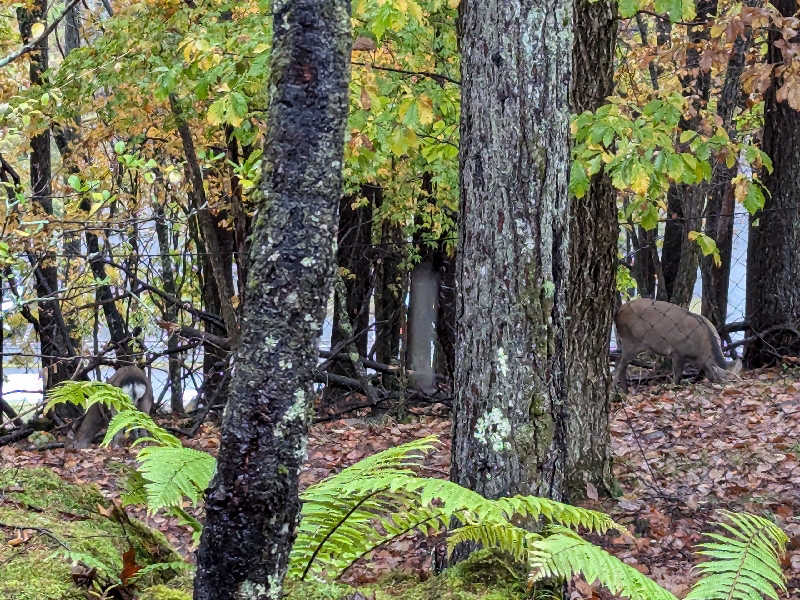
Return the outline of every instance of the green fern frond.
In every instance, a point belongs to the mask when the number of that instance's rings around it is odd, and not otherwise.
[[[625,529],[603,513],[574,507],[543,498],[519,497],[494,501],[448,480],[425,478],[416,475],[426,454],[435,447],[436,438],[428,437],[378,453],[307,489],[301,496],[303,502],[302,517],[290,561],[290,576],[303,578],[309,573],[319,577],[326,572],[339,573],[347,569],[353,560],[412,530],[430,535],[446,529],[454,518],[464,525],[453,533],[456,540],[481,542],[486,547],[499,548],[518,558],[527,552],[527,532],[511,523],[511,517],[544,517],[550,521],[603,532],[611,528]]]
[[[783,531],[767,519],[747,513],[722,512],[729,522],[717,523],[731,535],[705,534],[715,542],[700,543],[698,554],[709,557],[709,561],[700,564],[695,568],[704,575],[693,587],[685,600],[725,600],[729,599],[746,600],[760,600],[764,597],[778,599],[777,590],[786,591],[785,579],[780,564],[788,538]]]
[[[307,488],[303,496],[313,495],[313,490],[323,487],[330,488],[341,488],[346,487],[352,482],[382,475],[388,477],[395,475],[412,474],[416,473],[424,457],[436,447],[438,440],[435,436],[428,436],[391,448],[365,458],[353,465]]]
[[[150,446],[142,449],[137,458],[139,462],[139,469],[146,482],[144,487],[147,493],[148,511],[154,512],[162,508],[180,506],[183,496],[187,497],[195,504],[206,489],[213,475],[216,464],[214,457],[209,454],[189,448]]]
[[[118,411],[131,410],[136,409],[129,396],[119,388],[103,382],[91,382],[65,381],[54,387],[48,394],[49,399],[44,409],[45,413],[58,404],[69,403],[77,405],[87,409],[94,404],[99,403]]]
[[[152,441],[160,445],[178,448],[182,446],[178,438],[170,433],[160,426],[156,424],[150,416],[134,408],[128,410],[124,410],[114,415],[109,424],[104,438],[101,445],[108,445],[116,434],[123,430],[128,431],[136,429],[144,429],[150,434],[151,438],[140,438],[135,441],[134,445],[148,441]]]
[[[628,531],[624,526],[616,522],[608,515],[601,512],[565,504],[546,498],[531,496],[515,496],[510,498],[501,498],[495,501],[496,505],[501,509],[509,520],[516,516],[526,518],[533,518],[544,517],[549,523],[562,525],[574,529],[582,527],[592,532],[603,534],[612,529],[616,529],[622,533]]]
[[[554,526],[551,530],[553,534],[532,543],[533,548],[529,555],[531,571],[529,578],[530,585],[540,580],[553,577],[567,579],[580,574],[590,583],[599,582],[614,594],[637,600],[677,600],[675,596],[632,567],[624,563],[601,548],[585,540],[574,532],[564,527]]]
[[[497,549],[510,555],[517,561],[526,562],[533,542],[542,539],[540,535],[507,522],[505,523],[471,523],[457,528],[448,533],[447,546],[448,555],[451,555],[456,546],[465,542],[472,542],[481,544],[485,548],[492,548]]]

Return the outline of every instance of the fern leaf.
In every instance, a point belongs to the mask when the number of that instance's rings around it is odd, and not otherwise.
[[[187,497],[195,504],[208,486],[215,469],[216,462],[213,456],[190,448],[150,446],[142,449],[137,458],[140,464],[140,471],[145,481],[148,510],[154,512],[161,508],[180,506],[183,496]]]
[[[625,527],[617,523],[605,513],[566,504],[546,498],[531,496],[515,496],[510,498],[501,498],[495,501],[498,507],[502,509],[507,519],[511,519],[516,516],[527,518],[533,518],[544,517],[549,523],[564,525],[574,530],[581,526],[592,532],[605,533],[612,528],[622,532],[628,532]]]
[[[695,584],[685,600],[760,600],[764,597],[778,599],[778,590],[786,591],[785,579],[780,564],[780,558],[785,552],[785,546],[788,539],[785,533],[769,520],[747,513],[722,512],[729,522],[717,524],[731,535],[707,534],[712,541],[698,545],[698,554],[709,557],[709,561],[700,564],[695,568],[704,575]]]
[[[465,542],[473,542],[481,544],[485,548],[493,548],[498,549],[512,556],[517,561],[526,562],[534,541],[541,539],[539,535],[507,522],[505,523],[472,523],[456,528],[449,533],[447,541],[448,556],[452,553],[456,546]]]
[[[179,448],[181,444],[177,437],[171,434],[163,428],[156,424],[150,416],[134,408],[118,412],[111,420],[108,426],[106,434],[101,445],[108,445],[116,434],[123,430],[128,431],[136,429],[145,429],[152,437],[152,441],[164,446]],[[140,443],[147,440],[136,440]]]
[[[118,411],[136,409],[129,396],[119,388],[106,383],[86,381],[85,382],[65,381],[54,387],[48,394],[49,399],[44,409],[45,412],[62,403],[71,403],[87,409],[94,404],[99,403]]]
[[[531,585],[539,580],[554,577],[568,579],[575,575],[581,574],[589,583],[599,582],[614,594],[637,600],[677,600],[675,596],[632,567],[624,563],[601,548],[592,544],[570,530],[559,526],[552,528],[553,534],[532,543],[533,548],[529,556],[531,570],[528,581]]]

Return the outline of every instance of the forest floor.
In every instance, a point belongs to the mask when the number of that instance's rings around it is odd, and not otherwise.
[[[697,384],[650,386],[629,394],[624,402],[613,404],[611,425],[615,477],[624,495],[614,499],[598,498],[594,488],[586,489],[590,499],[581,505],[604,511],[635,533],[635,537],[592,538],[621,559],[637,568],[682,598],[695,580],[691,568],[696,563],[693,548],[720,517],[719,509],[747,511],[775,519],[791,539],[784,565],[790,591],[781,597],[800,600],[800,373],[771,370],[746,372],[742,381],[726,385]],[[449,472],[450,421],[446,417],[419,415],[410,423],[371,423],[361,419],[346,419],[315,425],[310,432],[308,463],[300,477],[303,487],[382,449],[433,433],[442,441],[441,450],[429,456],[424,475],[445,478]],[[48,467],[72,483],[96,482],[106,497],[119,497],[119,462],[133,464],[129,449],[72,451],[61,449],[38,451],[24,443],[0,448],[0,462],[25,467]],[[430,569],[431,543],[417,536],[408,536],[353,567],[344,579],[352,584],[370,583],[391,570],[404,570],[426,577]],[[183,555],[192,560],[191,536],[172,519],[146,516],[142,510],[128,510],[163,532]],[[186,445],[215,453],[219,434],[213,426],[205,426]],[[598,597],[598,589],[578,582],[572,597]]]

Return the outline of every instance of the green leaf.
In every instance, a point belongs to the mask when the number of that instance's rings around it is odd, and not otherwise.
[[[590,181],[582,164],[576,160],[572,164],[570,173],[569,192],[576,198],[583,198],[588,190],[589,189]]]
[[[68,177],[67,183],[73,190],[79,191],[81,187],[81,182],[79,176],[75,174],[73,174]]]
[[[621,17],[625,18],[629,18],[635,15],[639,8],[637,0],[619,0],[619,12]]]
[[[749,184],[747,194],[743,201],[743,205],[745,208],[751,215],[764,208],[765,204],[765,198],[761,190],[759,185],[751,181]]]
[[[649,202],[647,208],[642,213],[640,221],[641,225],[645,230],[649,231],[658,226],[659,213],[657,207]]]
[[[117,155],[122,154],[126,147],[125,141],[120,140],[114,143],[114,150]]]

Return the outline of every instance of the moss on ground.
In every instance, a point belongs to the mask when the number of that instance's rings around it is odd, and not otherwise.
[[[111,509],[95,485],[69,485],[47,469],[0,468],[0,597],[4,600],[84,600],[87,592],[73,581],[71,560],[63,555],[67,548],[72,555],[82,557],[85,562],[116,575],[122,571],[122,554],[131,546],[135,551],[135,562],[142,566],[157,563],[180,562],[181,558],[168,544],[164,536],[133,519],[127,520],[123,517],[124,529],[117,518],[101,514],[99,506],[105,513]],[[169,569],[154,572],[142,578],[141,587],[163,584],[175,577],[176,573]],[[174,600],[170,595],[152,596],[152,600]]]
[[[525,573],[504,559],[480,550],[463,562],[437,576],[422,581],[416,576],[397,574],[388,575],[376,584],[354,587],[340,584],[302,583],[287,583],[286,590],[289,594],[287,600],[345,600],[362,597],[368,600],[392,600],[400,598],[404,600],[519,600],[529,597],[525,591]]]
[[[170,548],[162,534],[133,519],[126,521],[124,531],[116,518],[105,516],[98,507],[108,514],[111,507],[94,485],[69,485],[47,469],[0,468],[0,600],[86,600],[87,590],[73,582],[71,560],[56,553],[68,546],[73,555],[82,555],[85,561],[103,565],[112,574],[121,573],[123,553],[132,545],[139,565],[180,561],[180,557]],[[371,600],[518,600],[526,597],[524,588],[525,574],[503,559],[485,552],[477,552],[465,561],[439,575],[422,581],[416,576],[395,573],[382,579],[379,583],[356,588],[347,585],[298,582],[287,584],[288,600],[342,600],[362,597]],[[136,597],[140,600],[190,600],[192,596],[192,573],[167,570],[150,573],[138,586]],[[18,527],[31,528],[20,539]]]

